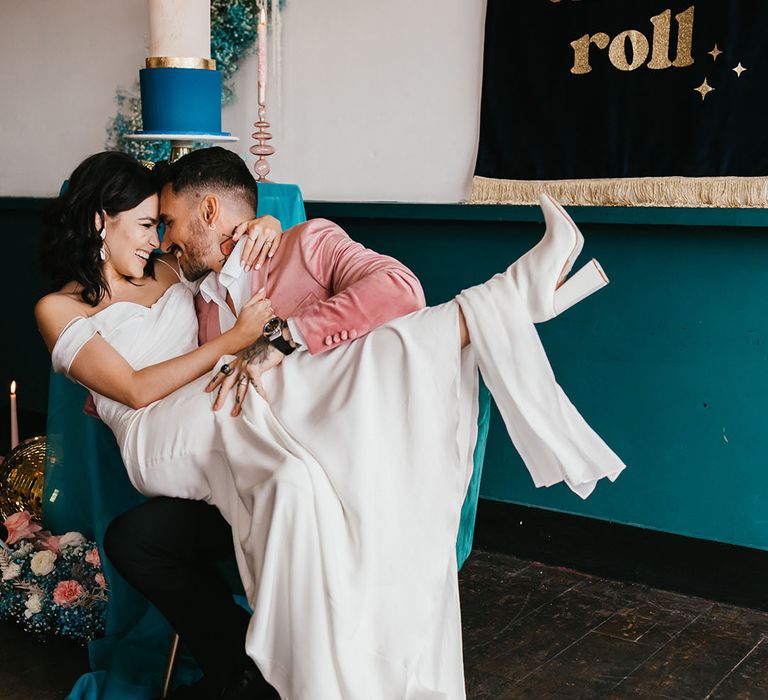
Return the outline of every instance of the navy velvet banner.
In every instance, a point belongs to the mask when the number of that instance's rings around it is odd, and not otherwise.
[[[768,174],[768,133],[765,114],[768,101],[768,2],[763,0],[487,0],[480,140],[475,175],[508,180],[548,180],[595,178],[762,176]]]

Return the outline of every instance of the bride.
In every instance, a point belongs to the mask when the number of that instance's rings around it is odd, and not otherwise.
[[[548,229],[540,243],[502,273],[446,303],[401,317],[340,348],[320,354],[298,353],[262,377],[263,394],[247,393],[238,418],[211,410],[216,397],[206,390],[214,368],[261,337],[264,325],[273,315],[268,299],[259,293],[244,306],[233,329],[199,347],[192,287],[183,279],[173,256],[157,256],[158,194],[152,174],[126,155],[105,153],[90,157],[72,173],[44,258],[60,290],[41,299],[35,309],[39,329],[52,355],[53,366],[90,390],[100,417],[114,432],[132,483],[144,494],[204,500],[216,506],[231,525],[240,573],[253,614],[245,649],[280,697],[291,700],[449,700],[465,698],[455,546],[461,507],[472,470],[478,374],[480,368],[512,438],[538,487],[563,481],[585,498],[602,476],[615,480],[625,465],[588,426],[557,385],[533,324],[556,316],[606,282],[594,261],[566,280],[583,240],[573,222],[551,198],[541,198]]]

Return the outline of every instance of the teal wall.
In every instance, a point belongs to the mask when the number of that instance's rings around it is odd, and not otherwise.
[[[18,381],[18,406],[20,413],[20,434],[22,439],[44,432],[44,415],[47,401],[49,356],[36,328],[33,312],[35,302],[45,291],[42,277],[38,269],[38,253],[41,211],[48,200],[40,199],[0,199],[0,233],[3,242],[0,263],[3,277],[2,292],[2,322],[0,326],[0,455],[5,454],[9,446],[9,412],[8,389],[11,379]]]
[[[582,258],[598,257],[611,279],[609,287],[539,329],[559,381],[584,416],[629,465],[616,483],[601,483],[587,502],[560,486],[536,490],[507,437],[498,414],[493,415],[481,493],[485,497],[768,550],[768,423],[763,406],[768,393],[768,211],[576,209],[573,210],[587,240]],[[480,207],[453,205],[338,204],[307,203],[307,215],[333,218],[364,244],[404,260],[422,278],[430,304],[447,300],[463,287],[478,283],[506,266],[537,241],[543,230],[536,207]],[[33,302],[43,288],[34,266],[42,201],[0,200],[4,218],[7,326],[0,344],[0,382],[15,376],[21,383],[19,402],[26,411],[45,411],[48,359],[31,317]],[[7,407],[1,402],[0,426],[6,425]]]

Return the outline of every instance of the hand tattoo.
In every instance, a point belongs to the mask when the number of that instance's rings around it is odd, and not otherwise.
[[[280,352],[268,342],[261,337],[251,345],[240,351],[238,355],[244,362],[257,368],[263,366],[273,355],[273,353]]]

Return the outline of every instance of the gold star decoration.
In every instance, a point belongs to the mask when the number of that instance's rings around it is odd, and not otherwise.
[[[724,52],[722,52],[718,47],[716,43],[712,51],[708,52],[713,58],[713,61],[716,61],[719,55]]]
[[[742,73],[746,71],[747,70],[739,61],[739,64],[735,67],[732,70],[737,73],[737,76],[740,77]]]
[[[708,85],[706,78],[700,87],[693,89],[700,93],[703,101],[706,97],[708,93],[716,89]]]

